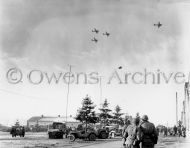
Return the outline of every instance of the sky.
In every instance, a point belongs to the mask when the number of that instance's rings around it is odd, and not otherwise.
[[[178,93],[179,105],[179,116],[184,95],[184,83],[176,84],[172,76],[170,83],[166,83],[163,77],[160,84],[152,84],[150,75],[147,84],[134,84],[130,76],[128,84],[119,84],[118,76],[112,79],[113,74],[117,72],[123,83],[125,78],[125,73],[133,73],[140,72],[144,73],[145,69],[149,72],[157,73],[159,69],[168,76],[172,72],[174,73],[181,72],[185,74],[185,81],[188,80],[189,67],[190,63],[188,55],[190,44],[188,40],[190,36],[190,22],[188,18],[190,17],[190,3],[186,0],[181,1],[177,0],[100,0],[40,0],[36,1],[28,0],[0,0],[0,99],[1,103],[0,112],[0,123],[7,125],[12,125],[17,119],[24,124],[31,116],[45,115],[50,116],[65,115],[66,111],[66,107],[68,86],[65,82],[62,77],[69,69],[68,64],[72,66],[71,70],[75,75],[74,83],[69,85],[68,114],[75,116],[83,98],[88,94],[96,105],[97,113],[100,104],[104,99],[108,99],[112,111],[116,105],[121,106],[123,112],[134,116],[138,111],[140,115],[147,114],[152,122],[156,124],[167,124],[171,125],[175,124],[175,102],[176,92]],[[10,83],[6,77],[8,72],[12,68],[17,68],[21,70],[23,74],[22,82],[15,84]],[[79,84],[75,84],[77,73],[86,73],[89,80],[96,84],[83,84],[81,79]],[[58,76],[62,72],[61,78],[58,84],[53,83],[49,84],[45,72],[49,75],[54,73]],[[97,81],[91,77],[92,72],[96,78],[101,76],[102,81]],[[153,25],[160,21],[162,25],[159,29]],[[91,32],[95,27],[99,30],[98,34]],[[109,38],[102,34],[106,32],[110,32]],[[94,37],[98,39],[97,43],[90,40]],[[13,80],[17,78],[14,72],[13,76]],[[122,69],[117,68],[122,65]],[[138,80],[143,77],[138,76]],[[111,84],[107,83],[111,79]]]

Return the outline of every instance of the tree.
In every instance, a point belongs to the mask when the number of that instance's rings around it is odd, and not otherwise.
[[[105,124],[108,124],[109,123],[109,119],[113,118],[111,117],[113,116],[109,113],[113,110],[110,110],[108,106],[109,106],[109,104],[106,98],[102,106],[103,107],[99,109],[100,111],[99,117],[101,121]]]
[[[83,99],[82,103],[82,107],[80,109],[79,108],[77,112],[78,112],[75,118],[77,120],[78,120],[83,123],[86,123],[86,127],[88,123],[96,123],[98,122],[98,118],[97,118],[94,110],[95,108],[95,106],[90,97],[88,95]]]
[[[114,114],[113,118],[116,123],[116,124],[123,125],[124,123],[124,121],[121,116],[125,113],[121,113],[121,109],[119,105],[118,104],[115,108],[115,112],[112,114]]]
[[[17,120],[15,124],[15,126],[20,126],[20,124],[18,120]]]

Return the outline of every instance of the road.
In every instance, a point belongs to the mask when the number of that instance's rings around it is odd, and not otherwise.
[[[162,139],[163,141],[158,143],[155,147],[156,148],[190,148],[190,141],[188,141],[182,138],[178,139],[180,138],[175,138],[171,137],[173,138],[166,138]],[[105,147],[110,148],[123,148],[122,143],[121,145],[121,141],[116,141],[112,142],[106,143],[101,144],[88,146],[88,148],[107,148]]]
[[[0,148],[64,148],[77,148],[81,147],[88,148],[106,148],[104,147],[111,148],[122,148],[122,143],[120,138],[111,139],[103,140],[97,140],[93,142],[78,140],[74,142],[69,142],[69,140],[67,139],[48,139],[47,134],[48,133],[26,133],[26,136],[23,138],[18,137],[14,138],[13,139],[9,133],[0,133]],[[159,141],[155,148],[190,148],[190,141],[186,139],[188,138],[170,137],[161,137],[163,136],[159,137]]]

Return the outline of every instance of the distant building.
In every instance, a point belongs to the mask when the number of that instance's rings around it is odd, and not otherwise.
[[[27,120],[27,127],[35,127],[38,123],[38,121],[42,118],[44,117],[40,116],[33,116],[35,117],[31,117],[31,118]]]
[[[33,116],[35,117],[31,117],[28,121],[27,119],[27,127],[32,128],[37,126],[44,127],[48,127],[50,124],[51,126],[53,122],[66,122],[66,117],[57,116],[57,117],[41,116]],[[67,126],[72,127],[77,127],[79,123],[78,121],[71,117],[68,117],[67,120]]]

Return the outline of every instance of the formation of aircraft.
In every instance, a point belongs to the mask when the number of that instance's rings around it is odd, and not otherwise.
[[[153,25],[159,28],[157,29],[159,29],[162,25],[164,25],[159,22],[156,24]],[[99,33],[99,30],[95,28],[91,31],[97,34]],[[90,40],[96,43],[98,42],[98,39],[94,37],[94,38]],[[110,35],[110,33],[109,32],[105,32],[104,34],[103,32],[103,35],[109,37]],[[119,67],[120,70],[122,67]]]
[[[99,40],[94,37],[94,38],[90,40],[96,43],[99,42],[97,41]]]
[[[159,29],[162,25],[159,21],[156,25],[155,23],[154,26],[157,26]]]
[[[100,33],[99,32],[99,30],[95,28],[91,30],[93,31],[92,32],[96,34]],[[91,41],[97,43],[98,41],[98,39],[94,37],[95,38],[91,39]],[[110,36],[110,33],[109,32],[105,32],[105,33],[102,34],[106,36],[108,36],[106,37]]]

